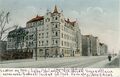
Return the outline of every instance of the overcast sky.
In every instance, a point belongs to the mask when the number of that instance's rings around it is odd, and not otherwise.
[[[100,41],[105,43],[108,45],[109,49],[110,53],[111,52],[114,50],[115,52],[119,52],[117,51],[120,50],[120,32],[119,15],[119,0],[0,0],[0,10],[9,11],[11,14],[11,22],[9,26],[11,26],[17,24],[21,26],[25,27],[26,22],[37,15],[43,15],[45,14],[47,9],[52,10],[53,10],[55,3],[61,11],[62,10],[63,10],[64,16],[67,18],[71,18],[71,20],[76,20],[76,18],[79,22],[79,24],[82,34],[91,34],[95,36],[98,36]]]

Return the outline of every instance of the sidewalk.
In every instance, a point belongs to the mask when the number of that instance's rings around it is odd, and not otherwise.
[[[113,60],[109,61],[108,61],[107,57],[105,60],[99,62],[87,67],[88,68],[95,68],[93,67],[98,68],[110,68],[110,66],[109,66],[111,62],[113,62],[117,57],[117,56],[111,59]],[[116,68],[116,66],[113,66],[113,68]],[[117,66],[117,68],[118,68],[118,67]]]
[[[107,63],[106,68],[120,68],[119,63],[120,59],[118,55],[117,57],[113,58],[115,59],[113,60],[108,64]]]

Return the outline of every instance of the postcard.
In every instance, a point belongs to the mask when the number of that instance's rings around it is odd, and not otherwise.
[[[119,4],[119,0],[0,0],[0,77],[57,77],[120,77],[120,34],[120,25],[119,21],[120,15]]]

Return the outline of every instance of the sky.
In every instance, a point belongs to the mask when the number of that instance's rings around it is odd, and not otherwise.
[[[8,26],[19,25],[23,27],[25,27],[27,21],[29,21],[29,20],[37,15],[45,15],[47,9],[50,9],[48,10],[53,11],[55,4],[59,9],[59,11],[62,11],[63,9],[63,13],[65,17],[65,18],[69,18],[72,20],[76,20],[79,22],[79,26],[83,35],[90,34],[94,35],[99,37],[100,42],[102,42],[108,45],[109,51],[110,52],[118,52],[120,49],[120,25],[119,21],[120,15],[119,17],[120,12],[119,7],[119,0],[0,0],[0,11],[10,12],[10,22]]]

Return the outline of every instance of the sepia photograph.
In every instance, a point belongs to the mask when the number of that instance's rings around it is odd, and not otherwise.
[[[0,0],[0,68],[42,68],[78,68],[105,68],[103,69],[110,68],[120,68],[120,26],[119,19],[120,17],[119,0]]]

